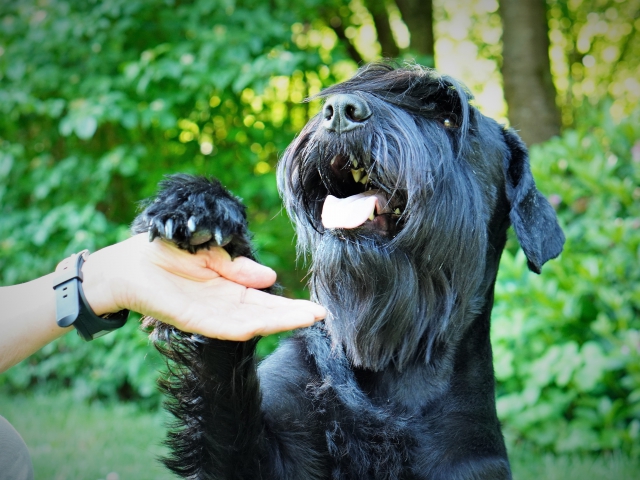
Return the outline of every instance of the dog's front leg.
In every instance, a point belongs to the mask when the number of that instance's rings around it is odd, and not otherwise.
[[[168,396],[167,408],[177,418],[169,434],[170,457],[163,461],[175,473],[186,478],[209,479],[253,479],[270,478],[265,472],[270,471],[261,408],[261,400],[254,356],[256,339],[245,342],[223,341],[184,332],[152,319],[146,323],[154,328],[153,336],[159,349],[168,358],[168,375],[160,381],[161,387]],[[132,227],[133,233],[149,232],[150,240],[159,237],[193,253],[199,249],[213,247],[224,247],[232,257],[241,256],[252,257],[244,207],[241,202],[227,191],[215,180],[185,175],[177,175],[165,179],[157,196],[136,219]]]

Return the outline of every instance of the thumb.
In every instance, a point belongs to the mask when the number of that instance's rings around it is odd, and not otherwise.
[[[209,251],[210,254],[207,263],[207,267],[215,271],[223,277],[234,282],[250,288],[266,288],[274,284],[276,280],[276,273],[271,268],[267,267],[245,257],[238,257],[232,260],[227,251],[221,248],[217,248]]]

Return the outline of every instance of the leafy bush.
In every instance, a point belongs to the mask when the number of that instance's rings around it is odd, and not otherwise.
[[[531,149],[531,163],[538,186],[555,205],[567,239],[562,256],[546,264],[540,277],[528,272],[525,258],[514,243],[503,255],[496,293],[492,337],[498,386],[498,411],[511,441],[526,440],[540,447],[558,452],[591,451],[623,449],[634,455],[640,455],[640,112],[616,126],[604,109],[598,111],[584,109],[577,129]]]
[[[126,237],[138,201],[152,194],[163,175],[178,172],[216,176],[249,206],[250,224],[262,261],[276,270],[288,296],[304,296],[302,273],[296,270],[291,222],[281,212],[274,171],[278,156],[319,105],[300,101],[355,70],[331,44],[296,46],[292,25],[315,12],[315,0],[297,2],[293,11],[289,2],[277,1],[269,6],[259,0],[236,3],[205,0],[161,3],[154,0],[51,0],[47,2],[5,2],[2,7],[3,36],[0,51],[0,284],[20,283],[51,271],[62,258],[85,247],[93,251]],[[157,357],[132,323],[120,332],[85,345],[69,334],[0,377],[4,389],[19,390],[32,385],[69,386],[87,397],[158,398],[149,388],[156,373]],[[270,339],[261,346],[263,352],[269,351],[277,339]]]
[[[87,344],[74,334],[67,335],[64,339],[48,344],[38,353],[6,372],[5,389],[13,393],[30,390],[49,392],[63,389],[71,391],[77,399],[97,398],[114,400],[119,399],[135,399],[140,406],[149,407],[157,407],[159,398],[155,382],[163,363],[161,357],[151,345],[147,337],[137,330],[135,319],[131,319],[127,325],[97,341]]]

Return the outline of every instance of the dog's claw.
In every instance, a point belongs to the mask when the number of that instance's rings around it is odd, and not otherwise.
[[[153,222],[151,222],[148,230],[149,238],[149,242],[153,242],[153,241],[158,235],[158,233],[154,225],[153,226]]]
[[[215,229],[214,238],[218,246],[222,246],[223,239],[221,230],[219,229],[221,228],[216,227]]]
[[[174,223],[173,219],[170,218],[166,221],[165,226],[165,236],[168,240],[172,240],[173,239],[174,227]]]
[[[192,216],[188,219],[187,226],[188,230],[192,233],[195,232],[196,228],[196,223],[195,218],[196,217]]]

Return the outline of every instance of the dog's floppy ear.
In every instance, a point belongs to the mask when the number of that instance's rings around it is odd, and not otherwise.
[[[556,257],[561,253],[565,239],[564,235],[558,224],[555,211],[546,198],[537,189],[529,165],[528,151],[521,139],[513,130],[504,128],[503,133],[508,150],[504,160],[504,167],[506,195],[510,205],[510,219],[519,242],[527,258],[529,269],[537,273],[541,272],[542,265],[551,259]]]

